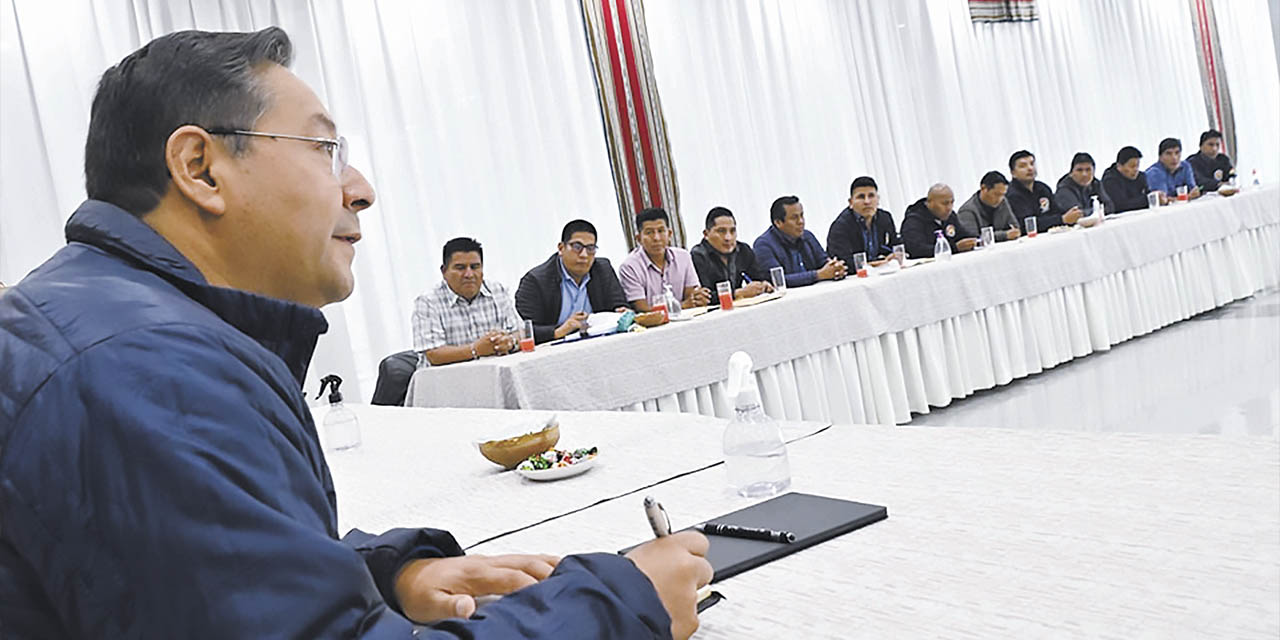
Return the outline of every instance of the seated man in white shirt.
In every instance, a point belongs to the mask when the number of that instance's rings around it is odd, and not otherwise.
[[[443,250],[442,281],[436,288],[416,298],[413,316],[414,350],[420,353],[419,367],[436,366],[494,355],[505,355],[515,348],[522,321],[506,288],[497,282],[486,282],[483,277],[483,249],[479,242],[470,238],[455,238],[446,243]]]

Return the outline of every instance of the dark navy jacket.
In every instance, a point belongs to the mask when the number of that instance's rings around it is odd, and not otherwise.
[[[835,219],[830,226],[827,242],[827,251],[829,256],[841,259],[852,269],[853,257],[856,253],[865,253],[868,260],[873,261],[886,256],[892,255],[893,249],[900,241],[892,215],[886,210],[878,209],[872,219],[872,228],[868,229],[861,216],[847,207]]]
[[[209,284],[190,262],[141,220],[108,203],[88,201],[68,220],[66,247],[0,298],[0,619],[0,638],[411,638],[413,625],[396,611],[393,578],[405,559],[461,555],[462,551],[447,532],[428,529],[399,529],[377,537],[356,531],[338,540],[335,491],[300,385],[318,336],[328,328],[319,310]],[[552,577],[482,609],[471,621],[447,620],[423,632],[421,637],[504,638],[547,637],[669,637],[670,621],[648,580],[625,557],[603,554],[565,557]]]
[[[774,267],[782,266],[786,275],[786,283],[788,287],[806,286],[817,281],[817,271],[825,266],[828,256],[814,234],[806,229],[798,239],[791,239],[772,225],[754,241],[753,246],[758,267],[762,272],[767,273]]]
[[[961,239],[978,237],[976,230],[969,229],[960,221],[959,217],[953,210],[945,221],[939,221],[926,206],[927,198],[921,198],[906,209],[901,228],[901,238],[909,258],[922,258],[933,257],[937,231],[942,231],[953,252],[958,252],[957,245]]]
[[[1034,181],[1032,189],[1028,189],[1022,182],[1015,179],[1010,181],[1006,196],[1021,232],[1026,233],[1025,219],[1033,216],[1036,220],[1037,232],[1042,233],[1053,227],[1064,225],[1063,216],[1067,211],[1055,200],[1053,192],[1044,182]]]
[[[1198,151],[1186,158],[1186,162],[1192,167],[1194,177],[1196,182],[1205,193],[1217,190],[1221,184],[1229,181],[1232,175],[1236,173],[1230,158],[1224,153],[1220,153],[1212,159]]]

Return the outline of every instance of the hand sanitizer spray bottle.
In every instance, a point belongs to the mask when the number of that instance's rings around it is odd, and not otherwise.
[[[331,390],[329,396],[330,409],[323,420],[326,448],[334,450],[344,450],[354,448],[360,445],[361,441],[360,429],[356,415],[343,404],[343,397],[339,390],[342,380],[339,376],[331,374],[321,379],[321,388],[317,398],[323,396],[327,388]]]
[[[735,352],[729,360],[728,393],[735,398],[735,414],[726,427],[723,439],[723,448],[729,483],[738,494],[747,497],[766,497],[782,492],[790,486],[791,476],[786,446],[778,423],[764,413],[752,371],[752,360],[745,352]]]

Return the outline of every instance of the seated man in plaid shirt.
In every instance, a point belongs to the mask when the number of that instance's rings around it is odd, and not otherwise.
[[[483,249],[477,240],[463,237],[450,240],[443,246],[442,283],[416,299],[413,317],[414,349],[420,353],[419,367],[436,366],[494,355],[505,355],[515,348],[522,321],[516,310],[512,297],[500,283],[483,281]]]

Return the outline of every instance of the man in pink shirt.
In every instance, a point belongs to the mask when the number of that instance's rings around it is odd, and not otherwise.
[[[641,212],[636,219],[638,246],[624,259],[619,268],[619,278],[628,302],[638,311],[645,312],[650,310],[655,299],[661,299],[665,289],[664,285],[669,285],[674,295],[684,309],[708,305],[711,297],[709,290],[701,287],[689,252],[682,248],[670,246],[670,218],[666,211],[660,208],[649,208]]]

